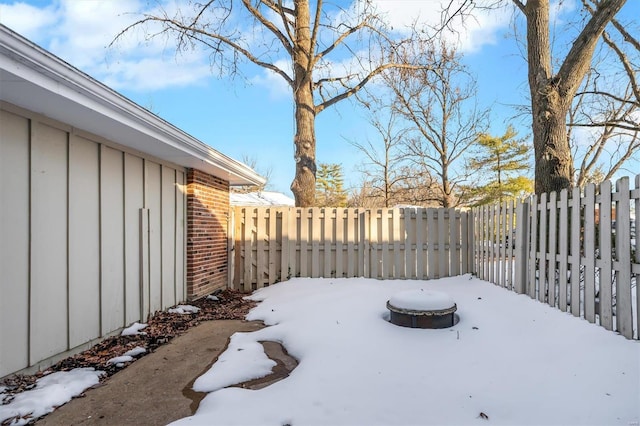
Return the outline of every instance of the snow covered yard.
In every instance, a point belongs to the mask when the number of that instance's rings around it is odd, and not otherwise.
[[[388,425],[496,424],[631,425],[640,422],[640,344],[536,301],[467,276],[428,281],[382,281],[366,279],[296,279],[259,290],[250,297],[263,302],[249,313],[248,320],[263,320],[270,327],[254,332],[234,335],[228,348],[208,372],[196,380],[194,389],[209,392],[194,416],[180,420],[174,424],[245,425]],[[447,292],[457,304],[460,322],[451,328],[436,330],[402,328],[389,323],[386,301],[397,292],[419,288]],[[279,341],[300,363],[288,378],[259,390],[225,387],[253,378],[265,376],[274,363],[264,355],[260,341]]]

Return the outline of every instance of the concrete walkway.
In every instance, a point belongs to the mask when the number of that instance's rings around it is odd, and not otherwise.
[[[244,332],[254,331],[263,327],[262,323],[237,320],[220,320],[205,322],[193,328],[186,333],[138,360],[113,376],[102,385],[94,389],[87,390],[84,397],[73,400],[37,422],[38,425],[164,425],[173,421],[193,414],[206,394],[194,392],[191,388],[195,379],[205,372],[225,349],[232,334],[239,331]],[[280,345],[269,342],[263,344],[267,355],[276,361],[278,365],[271,376],[246,383],[242,386],[253,388],[262,387],[287,376],[295,366],[295,361],[283,352]]]

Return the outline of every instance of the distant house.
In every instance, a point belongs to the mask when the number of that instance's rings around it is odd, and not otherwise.
[[[187,299],[197,298],[227,284],[227,235],[230,185],[263,185],[264,179],[245,165],[211,148],[0,24],[0,377],[22,370],[47,365],[110,334],[135,321],[145,321],[149,315]]]
[[[284,207],[291,207],[295,206],[295,200],[287,195],[278,192],[262,191],[256,191],[258,192],[240,193],[236,193],[232,192],[230,195],[230,204],[233,206],[261,206]]]

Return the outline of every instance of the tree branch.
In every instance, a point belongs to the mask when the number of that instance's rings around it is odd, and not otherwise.
[[[245,7],[258,21],[272,33],[276,36],[290,56],[293,52],[293,47],[290,42],[290,41],[274,24],[274,23],[266,19],[259,10],[252,5],[250,0],[242,0]],[[281,12],[282,17],[285,12]],[[282,23],[286,26],[286,21]],[[288,35],[291,37],[291,34]]]
[[[172,30],[191,39],[199,42],[212,49],[217,53],[221,53],[222,50],[221,45],[227,46],[243,56],[251,62],[261,67],[272,71],[279,75],[293,88],[293,81],[286,72],[275,65],[261,60],[246,49],[227,37],[214,33],[210,33],[199,28],[191,27],[173,19],[167,17],[163,18],[158,16],[146,15],[144,18],[133,23],[128,26],[118,34],[110,44],[110,46],[120,37],[133,28],[149,22],[157,22],[161,24],[168,30]],[[209,38],[215,40],[215,44],[204,39]]]
[[[576,39],[561,66],[557,75],[556,80],[559,93],[563,95],[575,93],[578,87],[591,62],[593,51],[606,26],[622,7],[627,0],[603,0],[592,14],[591,18]]]
[[[398,69],[411,69],[415,70],[422,69],[429,69],[429,67],[395,63],[388,63],[379,66],[371,72],[356,85],[326,101],[323,102],[315,107],[316,115],[328,107],[334,104],[355,94],[361,89],[374,77],[378,75],[384,70],[393,68]]]
[[[525,13],[525,5],[519,0],[512,0],[512,1],[518,8],[523,13]]]

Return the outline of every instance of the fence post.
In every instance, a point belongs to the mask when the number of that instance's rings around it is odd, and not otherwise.
[[[516,225],[515,248],[515,268],[514,291],[520,294],[525,294],[527,277],[529,255],[528,250],[528,238],[530,234],[529,229],[529,202],[525,201],[518,201],[516,207]]]

